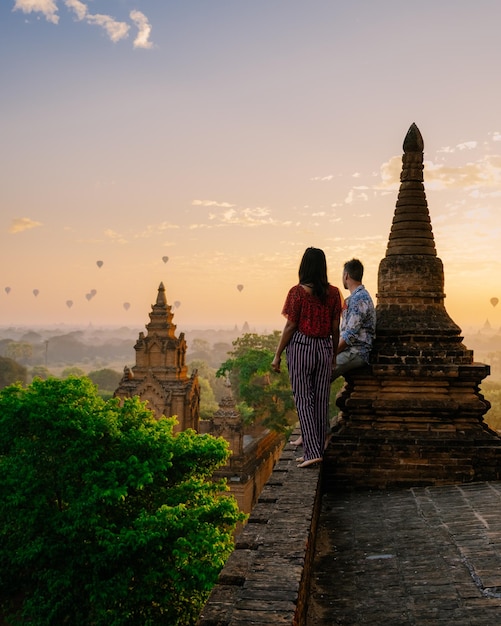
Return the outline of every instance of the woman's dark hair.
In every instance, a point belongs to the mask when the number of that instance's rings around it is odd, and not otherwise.
[[[323,250],[309,246],[305,251],[302,258],[299,269],[299,282],[302,284],[308,284],[312,286],[313,294],[317,296],[324,303],[327,295],[328,287],[327,267],[326,258]]]

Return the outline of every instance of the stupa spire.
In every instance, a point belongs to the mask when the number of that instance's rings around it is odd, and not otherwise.
[[[403,142],[401,181],[385,257],[380,263],[378,275],[377,336],[405,334],[415,337],[446,336],[455,336],[454,341],[459,341],[460,328],[449,317],[444,306],[444,271],[441,259],[437,256],[423,180],[423,158],[424,142],[418,127],[412,123]]]
[[[409,129],[403,143],[402,170],[400,178],[401,183],[387,248],[386,256],[412,254],[437,256],[435,246],[423,181],[423,161],[424,141],[417,126],[414,122]]]
[[[150,323],[146,327],[149,333],[160,329],[170,337],[175,337],[176,325],[172,323],[173,318],[172,307],[167,303],[166,292],[163,282],[161,282],[158,288],[156,303],[151,306],[152,310],[149,315],[150,319]]]

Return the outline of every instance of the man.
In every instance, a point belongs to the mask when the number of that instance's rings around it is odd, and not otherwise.
[[[369,357],[375,335],[376,315],[372,298],[362,283],[364,267],[358,259],[352,259],[344,264],[343,273],[343,287],[351,292],[346,300],[343,308],[340,329],[340,337],[337,350],[336,365],[332,372],[331,382],[348,371],[369,363]]]

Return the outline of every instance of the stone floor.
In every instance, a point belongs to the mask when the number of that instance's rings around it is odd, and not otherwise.
[[[489,626],[501,624],[501,483],[475,483],[459,485],[372,492],[360,491],[323,494],[310,589],[306,626],[359,625],[388,626],[453,624],[457,626],[476,625]]]

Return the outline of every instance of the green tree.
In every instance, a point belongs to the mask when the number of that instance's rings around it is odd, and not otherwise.
[[[59,624],[87,624],[107,626],[168,624],[186,626],[194,624],[218,573],[232,549],[235,525],[244,519],[233,497],[225,493],[225,483],[210,480],[215,469],[223,465],[229,455],[227,441],[191,431],[173,434],[174,418],[157,420],[137,397],[125,400],[122,406],[116,399],[104,402],[88,378],[36,380],[27,388],[15,384],[0,391],[0,605],[3,616],[9,616],[10,623],[27,623],[37,626]]]
[[[200,393],[200,418],[206,420],[212,418],[215,412],[219,409],[219,405],[215,398],[214,393],[207,379],[199,377]]]
[[[4,357],[0,357],[0,389],[17,382],[25,384],[27,380],[27,369],[11,358]]]
[[[48,368],[42,365],[37,365],[32,368],[30,373],[32,378],[32,379],[37,378],[44,380],[45,380],[52,375]]]
[[[118,386],[122,377],[122,373],[109,368],[106,368],[98,370],[92,371],[87,374],[88,377],[99,389],[114,392]]]
[[[200,381],[204,379],[209,383],[211,391],[210,394],[211,398],[210,403],[217,403],[228,393],[223,379],[216,376],[217,368],[210,366],[206,361],[197,359],[189,362],[190,374],[196,369]],[[203,395],[200,402],[204,401]]]
[[[233,343],[233,350],[230,357],[219,368],[216,375],[222,377],[229,375],[233,391],[240,412],[248,422],[260,421],[264,425],[278,432],[286,432],[297,420],[297,416],[294,411],[294,404],[286,366],[282,367],[282,372],[278,374],[271,372],[271,364],[275,350],[280,338],[280,332],[275,330],[272,334],[260,335],[253,333],[248,333],[236,339]]]
[[[67,378],[73,376],[79,377],[84,376],[86,375],[84,371],[80,368],[76,366],[69,366],[71,367],[66,367],[61,373],[61,378]]]
[[[7,345],[6,352],[7,357],[22,363],[27,363],[32,356],[33,352],[32,345],[29,343],[12,341]]]
[[[495,430],[501,434],[501,384],[497,382],[486,381],[482,383],[481,392],[491,405],[490,409],[487,412],[484,417],[485,421],[491,429]]]

